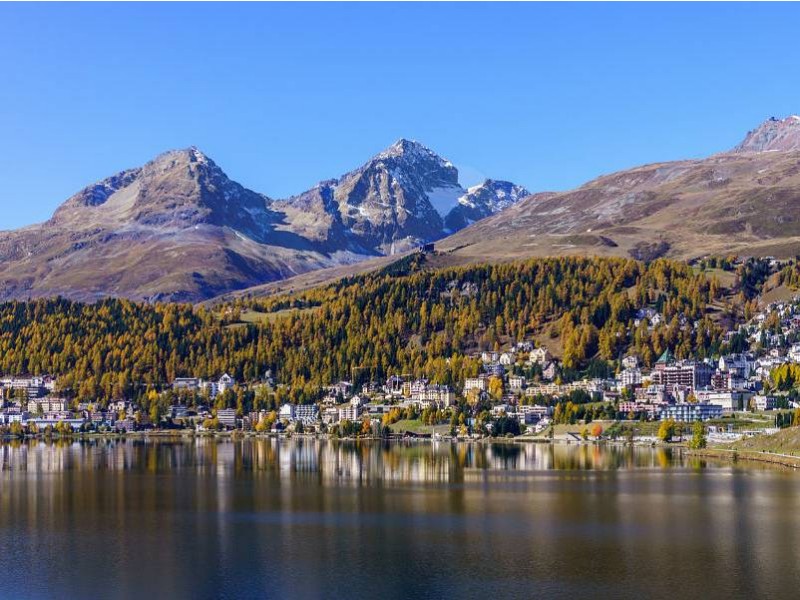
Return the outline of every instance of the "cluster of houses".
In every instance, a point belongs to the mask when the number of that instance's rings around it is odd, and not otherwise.
[[[351,383],[343,382],[329,387],[319,410],[304,415],[304,424],[311,424],[316,419],[325,423],[360,419],[367,415],[376,419],[394,407],[404,407],[445,409],[465,398],[468,404],[484,403],[490,405],[492,415],[519,419],[521,426],[539,429],[549,424],[554,404],[580,390],[594,401],[613,403],[617,415],[623,418],[690,422],[716,419],[743,411],[769,411],[781,408],[798,408],[796,401],[764,392],[764,382],[774,368],[785,363],[800,363],[800,311],[796,303],[775,303],[767,307],[748,324],[728,334],[729,341],[737,334],[746,337],[748,350],[724,355],[714,360],[678,360],[669,349],[659,357],[652,369],[645,369],[636,356],[626,356],[620,362],[621,369],[614,377],[607,379],[588,379],[563,383],[558,380],[559,364],[546,348],[534,346],[533,342],[518,342],[505,351],[484,351],[478,355],[483,366],[482,373],[465,379],[459,394],[447,386],[432,384],[424,379],[414,380],[398,376],[391,376],[381,388],[373,384],[366,386],[361,394],[355,394]],[[656,312],[648,308],[636,316],[653,327],[663,318]],[[280,416],[290,423],[294,417],[287,407]],[[535,380],[528,380],[524,374],[536,366]],[[779,318],[778,333],[775,324],[775,313]]]
[[[56,394],[55,377],[0,377],[0,426],[8,426],[17,423],[25,427],[34,426],[40,429],[50,426],[54,427],[59,424],[68,425],[76,431],[89,426],[97,430],[128,432],[151,424],[148,415],[143,413],[137,404],[129,400],[115,400],[103,407],[91,402],[72,402]],[[169,406],[166,416],[194,426],[213,416],[225,427],[232,428],[241,425],[241,420],[237,420],[235,409],[221,409],[214,412],[207,406],[190,407],[180,404]],[[230,375],[225,374],[216,381],[205,381],[199,378],[176,378],[171,387],[176,391],[188,391],[206,394],[212,400],[221,393],[233,388],[236,382]]]
[[[419,414],[425,411],[444,411],[461,403],[486,410],[494,417],[517,419],[522,428],[541,429],[549,425],[555,403],[580,395],[585,400],[611,403],[618,418],[658,420],[705,421],[748,410],[765,411],[798,406],[785,397],[764,393],[764,382],[775,368],[786,363],[800,363],[800,308],[797,302],[777,302],[768,306],[748,323],[727,334],[727,340],[743,350],[712,360],[679,360],[667,349],[649,370],[633,355],[622,358],[617,373],[611,378],[561,382],[559,363],[548,350],[529,341],[517,342],[504,351],[483,351],[474,356],[481,362],[481,373],[464,379],[457,388],[396,374],[381,382],[372,382],[358,389],[345,380],[325,387],[316,404],[303,405],[283,404],[271,424],[274,431],[289,427],[320,428],[344,421],[380,420],[393,409]],[[0,426],[16,423],[42,427],[64,422],[77,430],[85,425],[128,431],[147,423],[148,418],[130,401],[118,400],[101,409],[89,403],[71,403],[57,395],[54,378],[48,377],[0,377]],[[239,416],[233,408],[213,410],[205,405],[186,406],[176,402],[165,416],[186,426],[202,428],[205,421],[213,416],[222,427],[252,429],[265,418],[265,411]],[[225,374],[213,381],[194,377],[176,378],[170,386],[178,398],[191,394],[210,402],[237,384],[232,376]],[[662,317],[650,308],[636,316],[652,325]]]
[[[76,431],[87,425],[125,431],[133,430],[139,422],[135,416],[138,407],[128,401],[111,402],[105,409],[96,408],[93,403],[73,403],[55,394],[55,379],[51,377],[5,377],[0,380],[0,426],[10,426],[16,422],[25,427],[34,426],[41,429],[66,424]]]
[[[636,416],[644,415],[648,418],[674,419],[678,421],[708,420],[740,411],[769,411],[781,408],[798,408],[797,402],[772,394],[765,393],[764,386],[773,370],[783,364],[800,364],[800,305],[796,301],[770,303],[749,322],[726,334],[726,341],[730,343],[738,337],[743,350],[722,356],[717,360],[676,360],[669,350],[664,352],[650,373],[644,373],[635,357],[629,356],[622,360],[623,369],[617,377],[618,410]]]
[[[68,407],[68,403],[65,399],[55,396],[55,379],[48,376],[43,377],[6,377],[0,378],[0,426],[9,426],[15,422],[25,426],[32,424],[43,427],[61,422],[65,422],[77,429],[81,427],[84,419],[79,419]]]
[[[580,389],[593,400],[613,403],[619,416],[634,419],[672,419],[686,422],[711,420],[745,410],[769,411],[779,407],[777,396],[762,394],[762,378],[766,373],[759,371],[759,363],[750,352],[723,356],[717,361],[677,360],[669,349],[663,353],[649,372],[644,369],[636,356],[627,356],[621,360],[621,371],[611,379],[586,379],[564,383],[555,382],[557,363],[545,348],[534,348],[529,353],[524,365],[539,365],[543,369],[537,381],[529,382],[521,375],[505,370],[519,362],[511,359],[516,354],[487,352],[481,354],[487,373],[464,380],[465,395],[476,389],[486,399],[492,377],[502,378],[504,397],[493,409],[519,418],[521,424],[528,425],[546,420],[554,400],[567,398]],[[789,350],[788,359],[800,358],[800,343]],[[649,319],[658,315],[644,315]]]

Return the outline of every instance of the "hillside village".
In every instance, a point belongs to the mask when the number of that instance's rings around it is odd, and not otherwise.
[[[61,395],[56,377],[0,377],[0,428],[13,433],[61,432],[130,432],[156,429],[202,431],[239,430],[266,433],[326,433],[344,437],[353,435],[470,438],[486,436],[547,435],[586,440],[589,422],[646,423],[650,422],[707,423],[718,437],[731,440],[800,422],[800,399],[794,384],[800,380],[800,299],[771,302],[748,321],[727,332],[726,343],[732,351],[716,358],[678,360],[668,348],[648,370],[636,355],[621,356],[605,373],[566,382],[561,363],[548,349],[531,341],[519,341],[503,349],[478,352],[474,357],[481,365],[481,373],[452,387],[398,373],[357,387],[350,381],[333,382],[319,391],[319,401],[307,404],[284,403],[247,412],[230,406],[247,389],[263,399],[280,387],[269,372],[258,382],[238,382],[227,373],[212,381],[193,376],[176,378],[166,387],[148,392],[171,399],[168,410],[146,412],[130,400],[118,399],[103,407]],[[663,319],[657,311],[641,309],[635,322],[655,326]],[[556,434],[558,425],[577,425],[580,430]],[[603,427],[592,427],[595,437],[602,437]]]

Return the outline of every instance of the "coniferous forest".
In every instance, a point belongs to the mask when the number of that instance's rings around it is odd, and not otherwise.
[[[115,298],[87,304],[55,299],[4,303],[0,308],[0,371],[10,374],[51,374],[59,376],[59,385],[80,399],[104,403],[115,398],[144,396],[148,390],[160,389],[179,376],[217,377],[226,371],[242,382],[258,381],[269,370],[281,385],[282,401],[307,402],[317,398],[320,387],[341,379],[378,380],[392,374],[408,374],[455,386],[479,371],[479,361],[469,356],[477,350],[499,348],[515,340],[535,339],[561,349],[564,371],[578,373],[592,361],[614,361],[632,349],[649,365],[669,346],[679,358],[696,353],[700,358],[720,349],[722,331],[708,309],[721,293],[717,281],[696,273],[688,264],[659,259],[647,264],[627,259],[553,258],[503,264],[427,270],[422,255],[408,257],[379,272],[344,279],[334,284],[289,296],[249,299],[208,307],[181,304],[143,304]],[[663,321],[654,328],[636,312],[649,307],[663,315]]]

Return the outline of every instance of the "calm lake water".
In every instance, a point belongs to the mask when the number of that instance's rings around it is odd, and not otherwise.
[[[175,442],[115,441],[0,445],[0,596],[11,598],[341,598],[549,598],[554,597],[611,598],[797,598],[800,593],[800,473],[753,466],[708,463],[658,449],[563,445],[392,444],[262,439],[255,440]]]

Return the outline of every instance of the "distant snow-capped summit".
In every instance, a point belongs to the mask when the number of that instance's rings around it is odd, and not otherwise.
[[[467,189],[463,195],[458,198],[458,205],[453,208],[445,219],[445,225],[449,231],[457,231],[477,221],[497,213],[511,206],[523,198],[530,195],[529,191],[523,187],[506,181],[488,179],[480,184]]]
[[[488,181],[470,191],[463,188],[458,181],[458,171],[454,165],[419,142],[401,139],[373,157],[360,167],[334,180],[327,181],[281,205],[282,209],[291,213],[303,206],[306,211],[311,198],[317,198],[315,205],[319,211],[323,206],[327,216],[319,221],[322,226],[329,229],[328,248],[332,248],[338,243],[348,250],[370,248],[372,252],[387,254],[402,252],[421,243],[435,240],[467,223],[492,214],[518,199],[523,188],[502,182]],[[455,212],[468,214],[467,218],[450,217]],[[309,234],[309,225],[304,223],[304,231]]]

